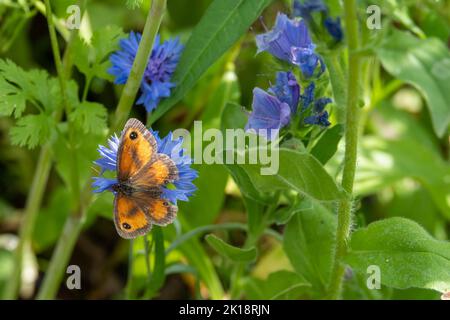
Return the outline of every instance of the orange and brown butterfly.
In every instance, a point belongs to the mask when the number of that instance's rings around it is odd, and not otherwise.
[[[128,239],[143,235],[149,232],[153,224],[163,226],[173,222],[176,216],[178,207],[166,199],[162,198],[163,194],[162,188],[178,179],[178,170],[176,165],[167,154],[157,153],[158,148],[156,139],[148,129],[137,119],[129,119],[126,124],[120,138],[117,155],[117,182],[111,186],[115,194],[114,207],[114,220],[117,232],[121,236]]]

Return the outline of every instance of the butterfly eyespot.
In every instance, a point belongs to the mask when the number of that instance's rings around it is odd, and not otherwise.
[[[138,136],[138,134],[134,131],[132,131],[129,136],[131,140],[133,140],[137,138]]]
[[[164,179],[164,184],[166,185],[167,183],[168,185],[170,181],[166,179],[165,181]]]
[[[164,200],[163,205],[167,207],[169,204],[166,200],[165,202]]]
[[[124,229],[128,230],[132,228],[131,227],[128,223],[123,223],[122,225]]]

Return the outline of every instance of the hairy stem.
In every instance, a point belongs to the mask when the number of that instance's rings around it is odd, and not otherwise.
[[[118,131],[124,124],[128,116],[138,91],[148,62],[152,51],[154,41],[162,20],[166,6],[166,0],[153,0],[150,12],[148,16],[141,41],[130,73],[127,81],[123,89],[115,114],[114,120],[112,126],[112,132]]]
[[[133,104],[137,93],[149,58],[153,47],[153,43],[160,26],[166,6],[166,0],[153,0],[151,6],[146,22],[137,54],[128,79],[121,96],[110,132],[115,132],[119,130],[126,120]],[[58,290],[63,275],[71,255],[85,219],[86,208],[92,198],[91,193],[90,180],[83,189],[81,200],[72,214],[66,222],[64,228],[65,234],[59,240],[50,262],[49,270],[46,274],[42,286],[38,295],[38,299],[50,299],[54,298]]]
[[[341,200],[338,207],[338,219],[336,237],[336,242],[331,278],[328,290],[329,299],[339,299],[341,296],[343,278],[345,270],[343,259],[347,251],[347,241],[350,235],[352,218],[352,196],[357,156],[358,128],[359,108],[358,104],[359,98],[360,62],[360,56],[355,53],[359,46],[358,23],[356,11],[356,0],[344,0],[346,34],[348,45],[348,71],[347,94],[347,101],[345,131],[345,153],[342,186],[347,194],[346,199]]]

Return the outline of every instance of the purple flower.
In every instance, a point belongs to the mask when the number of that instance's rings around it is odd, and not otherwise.
[[[311,82],[305,89],[303,94],[301,96],[302,107],[302,111],[306,110],[313,101],[314,99],[315,82]]]
[[[187,155],[185,155],[185,150],[182,148],[183,138],[181,137],[174,141],[171,133],[161,139],[157,131],[151,131],[157,141],[158,153],[162,153],[168,155],[177,166],[179,178],[173,182],[173,188],[167,187],[162,187],[162,198],[168,200],[176,205],[177,200],[186,201],[194,192],[196,188],[192,181],[198,176],[198,172],[191,168],[192,159]],[[102,174],[98,177],[94,177],[94,181],[92,185],[94,189],[93,192],[99,193],[107,190],[112,191],[112,187],[118,182],[116,178],[111,179],[101,176],[106,171],[112,171],[116,172],[117,160],[117,154],[120,140],[116,135],[112,135],[108,141],[108,147],[100,145],[98,151],[102,157],[94,162],[96,165],[100,166]]]
[[[325,15],[325,19],[323,22],[323,24],[328,33],[333,37],[335,41],[340,42],[343,38],[343,33],[340,18],[333,19],[330,15],[327,7],[322,0],[305,0],[301,3],[299,0],[295,0],[293,6],[293,13],[295,17],[301,17],[309,23],[313,23],[312,14],[315,12],[320,12]]]
[[[162,98],[170,97],[171,89],[176,85],[170,81],[180,58],[183,47],[178,38],[167,40],[161,44],[159,34],[155,40],[154,46],[149,60],[145,70],[143,80],[141,84],[141,94],[136,103],[145,106],[148,113],[156,108]],[[129,38],[120,40],[120,50],[111,55],[110,59],[112,66],[108,71],[111,75],[115,76],[115,84],[125,84],[129,76],[138,48],[141,38],[141,34],[130,31]]]
[[[253,91],[253,103],[252,105],[253,109],[248,119],[248,122],[245,128],[247,130],[254,130],[259,134],[264,136],[269,140],[273,139],[281,128],[285,126],[290,122],[291,114],[291,108],[287,103],[281,102],[278,98],[271,95],[259,88],[255,88]],[[270,135],[268,130],[276,130],[270,132]]]
[[[288,104],[291,110],[291,115],[295,114],[297,110],[300,94],[300,86],[297,81],[293,73],[291,72],[278,72],[276,76],[276,81],[275,85],[270,88],[269,92],[275,95],[280,101]]]
[[[263,51],[267,51],[276,57],[295,65],[298,65],[306,77],[310,77],[313,73],[318,63],[321,62],[320,58],[314,53],[315,46],[312,42],[306,25],[304,21],[290,20],[285,14],[279,13],[277,16],[275,26],[272,30],[260,35],[256,36],[256,41],[258,49],[257,54]]]
[[[318,99],[314,102],[314,107],[312,111],[312,115],[304,119],[304,123],[307,124],[314,125],[318,125],[324,127],[328,127],[330,124],[329,119],[328,121],[329,115],[327,111],[325,111],[325,106],[333,101],[329,98],[323,97]]]

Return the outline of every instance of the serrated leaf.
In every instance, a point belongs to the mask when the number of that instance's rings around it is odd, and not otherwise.
[[[332,178],[318,161],[309,154],[298,152],[294,150],[279,148],[278,172],[270,175],[262,175],[262,169],[270,165],[253,164],[240,164],[239,166],[245,170],[251,180],[258,190],[265,192],[292,189],[304,195],[320,201],[333,201],[344,197],[344,193],[340,190]],[[277,159],[272,150],[272,161],[271,165],[276,169],[276,164],[274,164]],[[267,154],[267,150],[258,149],[258,153]],[[247,151],[246,159],[250,159],[248,153],[254,150]]]
[[[432,289],[441,292],[450,292],[450,243],[446,241],[438,241],[431,236],[419,225],[411,220],[397,217],[371,223],[367,228],[358,230],[353,234],[350,243],[350,251],[345,259],[356,272],[367,275],[368,266],[374,265],[380,267],[380,282],[387,286],[402,289],[413,287]]]
[[[248,30],[251,25],[260,15],[264,8],[270,4],[273,0],[215,0],[208,8],[204,15],[193,31],[191,36],[186,45],[174,75],[173,80],[177,85],[170,97],[162,102],[152,115],[151,122],[153,122],[166,112],[185,95],[208,68],[215,62]]]
[[[50,117],[44,114],[40,114],[38,115],[28,115],[19,119],[14,127],[10,131],[10,135],[12,144],[20,146],[26,146],[31,149],[37,146],[42,144],[50,139],[51,135],[54,130],[55,126],[54,120]]]
[[[68,119],[81,129],[84,133],[102,133],[106,129],[107,123],[107,110],[103,105],[99,103],[89,102],[85,101],[76,106],[70,115]]]
[[[253,248],[244,249],[238,248],[228,244],[219,238],[214,235],[210,234],[205,237],[206,240],[210,246],[220,254],[228,259],[232,260],[234,262],[250,262],[255,260],[257,255],[256,248],[252,247]]]
[[[36,69],[25,71],[10,60],[0,60],[0,96],[2,91],[10,92],[6,95],[13,95],[13,91],[16,95],[20,95],[20,98],[16,97],[14,99],[21,99],[15,102],[23,103],[23,99],[39,104],[44,111],[49,114],[61,103],[61,97],[59,83],[56,78],[49,77],[48,73],[44,70]],[[25,106],[19,105],[19,109]],[[19,110],[19,114],[21,114],[20,109]]]
[[[79,37],[78,36],[74,42],[74,63],[79,70],[86,75],[87,78],[99,77],[104,79],[111,80],[112,76],[106,71],[110,66],[109,55],[119,48],[119,40],[125,36],[121,28],[117,26],[107,26],[94,31],[89,43],[86,42]]]
[[[396,77],[415,86],[423,95],[427,101],[427,105],[430,111],[434,129],[438,136],[443,136],[447,131],[448,126],[450,122],[450,111],[448,103],[450,100],[450,90],[448,90],[448,83],[450,75],[450,54],[445,44],[436,38],[422,39],[416,38],[408,33],[399,31],[396,31],[384,41],[382,46],[376,50],[378,56],[386,70]]]
[[[26,98],[24,94],[21,90],[7,82],[3,77],[0,77],[0,115],[5,116],[10,116],[14,114],[14,118],[19,118],[25,110],[26,104]]]

